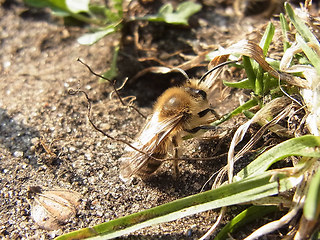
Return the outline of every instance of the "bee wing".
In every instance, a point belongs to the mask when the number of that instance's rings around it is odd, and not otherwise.
[[[121,161],[120,178],[125,181],[129,179],[144,166],[152,154],[156,153],[157,148],[168,136],[175,128],[181,120],[184,114],[178,114],[159,122],[158,114],[154,113],[143,129],[133,145],[133,146],[142,151],[140,152],[135,150],[129,146],[126,147],[126,153],[121,157]]]

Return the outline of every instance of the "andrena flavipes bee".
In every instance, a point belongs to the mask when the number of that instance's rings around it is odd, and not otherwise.
[[[202,129],[208,129],[208,125],[216,119],[213,108],[211,108],[207,98],[210,84],[205,81],[201,81],[211,72],[221,66],[228,64],[228,61],[208,71],[200,80],[188,80],[181,86],[169,88],[159,97],[154,105],[153,113],[147,120],[145,125],[132,144],[138,151],[129,146],[126,147],[124,155],[121,157],[120,178],[124,181],[130,180],[133,176],[137,176],[143,179],[154,173],[170,154],[173,159],[178,159],[181,155],[181,151],[180,146],[184,136],[190,134],[197,134]],[[177,177],[178,174],[178,161],[174,160],[174,172]]]

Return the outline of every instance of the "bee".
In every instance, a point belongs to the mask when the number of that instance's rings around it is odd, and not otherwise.
[[[148,118],[144,127],[138,135],[135,141],[132,145],[135,149],[129,146],[126,146],[125,153],[120,159],[121,163],[120,168],[120,178],[124,181],[130,180],[134,175],[144,179],[155,172],[161,165],[170,152],[174,158],[174,171],[176,178],[178,174],[178,159],[181,154],[181,150],[179,147],[185,135],[196,134],[202,129],[210,129],[210,125],[216,118],[215,112],[210,106],[207,96],[210,86],[206,81],[201,80],[216,68],[210,70],[199,80],[194,79],[188,80],[181,86],[169,88],[158,98],[154,106],[152,115]],[[228,63],[226,62],[215,67],[219,67]]]

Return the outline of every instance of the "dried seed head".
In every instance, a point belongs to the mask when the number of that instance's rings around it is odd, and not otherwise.
[[[66,223],[70,218],[74,217],[77,211],[79,204],[80,194],[76,192],[66,189],[42,190],[41,187],[35,186],[37,187],[29,187],[29,191],[30,195],[33,195],[33,201],[31,209],[31,216],[34,221],[38,224],[40,228],[48,230],[54,230],[60,228],[61,223]]]

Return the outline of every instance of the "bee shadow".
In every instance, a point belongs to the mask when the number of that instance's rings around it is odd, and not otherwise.
[[[155,188],[164,193],[174,192],[178,198],[183,197],[198,193],[203,190],[210,190],[213,180],[208,183],[208,181],[213,174],[221,168],[219,167],[208,167],[207,162],[203,168],[207,170],[203,171],[195,170],[184,169],[183,163],[179,165],[181,170],[180,174],[177,178],[171,173],[173,172],[166,169],[159,171],[155,174],[150,176],[144,183],[144,184],[152,189],[156,189]]]

